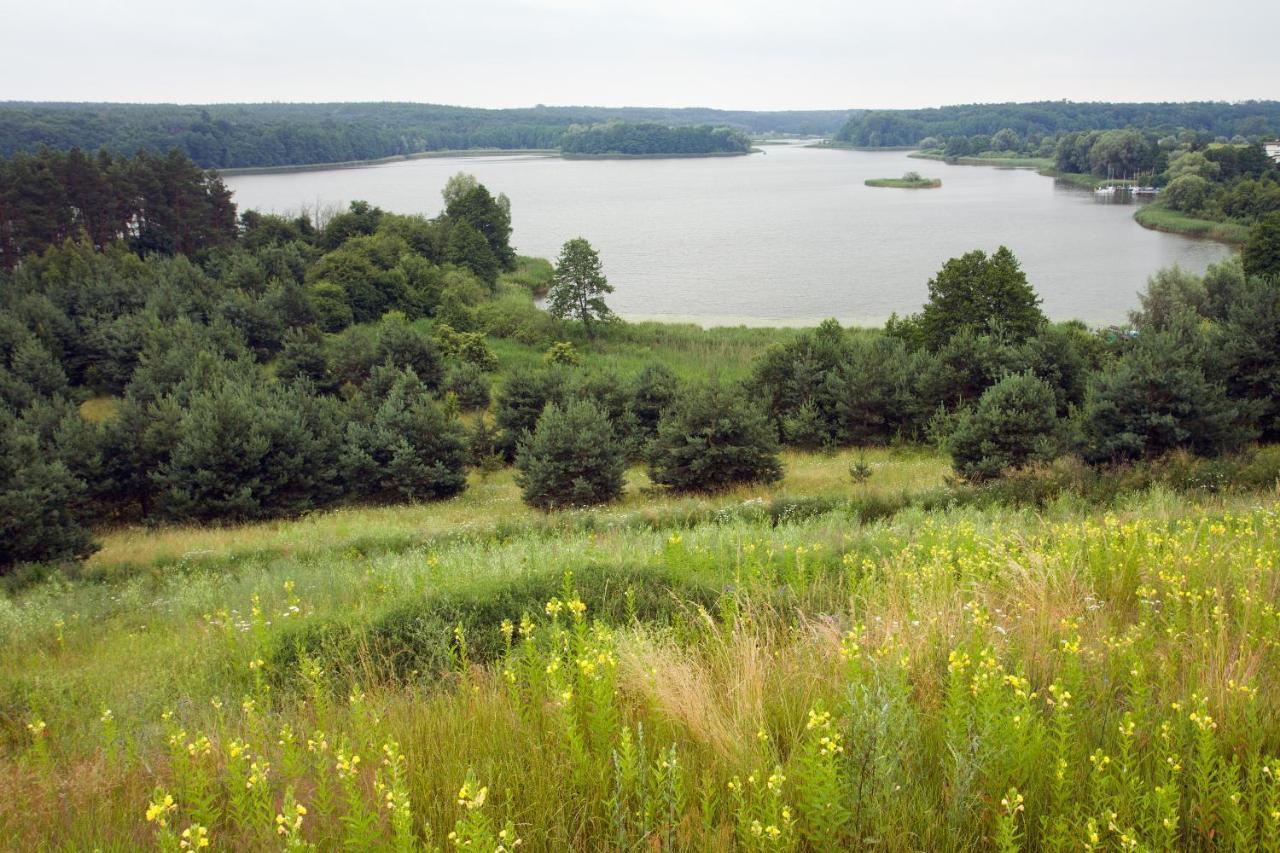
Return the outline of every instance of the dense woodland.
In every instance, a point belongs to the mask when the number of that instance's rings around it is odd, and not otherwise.
[[[176,146],[202,168],[267,167],[374,159],[430,151],[482,148],[513,149],[555,149],[572,126],[617,121],[658,123],[675,126],[692,125],[728,126],[748,133],[831,134],[849,117],[850,111],[804,111],[756,112],[695,109],[558,107],[494,110],[422,104],[386,103],[178,105],[30,103],[0,103],[0,157],[47,146],[57,149],[105,150],[129,156],[140,150],[163,154]]]
[[[1280,136],[1280,100],[1234,103],[1212,102],[1166,103],[1081,103],[1062,101],[1015,104],[976,104],[912,110],[874,110],[855,115],[836,133],[836,140],[867,147],[915,146],[928,137],[944,140],[954,137],[992,136],[1007,129],[1025,139],[1039,140],[1065,132],[1130,128],[1167,134],[1181,128],[1209,134],[1211,138],[1241,136],[1247,138]]]
[[[883,331],[841,329],[833,320],[765,353],[744,385],[686,386],[657,361],[632,375],[616,375],[591,363],[591,338],[621,327],[602,301],[610,289],[586,240],[570,240],[554,271],[511,252],[509,202],[463,174],[444,187],[445,212],[435,219],[391,214],[359,201],[324,223],[244,212],[218,240],[139,240],[136,223],[97,244],[87,231],[33,248],[0,276],[1,564],[81,556],[92,550],[92,526],[119,519],[218,521],[290,515],[340,502],[383,502],[443,498],[465,489],[467,467],[518,463],[529,502],[548,508],[609,500],[621,488],[620,469],[631,461],[647,461],[653,481],[679,491],[778,477],[778,442],[809,448],[930,441],[949,448],[960,473],[976,482],[1069,452],[1101,466],[1151,458],[1178,449],[1210,457],[1280,435],[1280,227],[1262,222],[1244,255],[1199,277],[1170,269],[1154,277],[1133,320],[1136,336],[1100,336],[1077,323],[1051,324],[1010,251],[974,252],[948,262],[930,282],[930,300],[919,315],[891,321]],[[114,183],[116,209],[133,210],[138,186],[179,173],[225,203],[182,157],[103,161],[133,181]],[[498,374],[491,343],[505,337],[548,351],[543,368]],[[18,195],[70,173],[55,168],[15,170]],[[78,406],[106,398],[107,417],[87,419]],[[531,294],[551,287],[550,314],[535,306]],[[12,233],[36,233],[32,221],[9,219]]]
[[[707,126],[670,127],[664,124],[612,122],[588,127],[572,127],[560,140],[560,149],[563,154],[574,156],[607,156],[611,155],[636,156],[723,154],[744,154],[750,151],[750,139],[743,133],[728,127],[715,128]]]

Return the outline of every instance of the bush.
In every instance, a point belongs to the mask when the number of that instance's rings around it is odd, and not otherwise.
[[[384,501],[448,498],[465,490],[469,453],[465,431],[457,420],[448,416],[428,395],[421,382],[411,370],[406,370],[393,385],[367,421],[350,423],[347,432],[347,457],[353,487],[367,498]]]
[[[1008,376],[982,394],[976,406],[961,413],[946,443],[957,472],[967,479],[978,481],[996,477],[1010,469],[1023,467],[1031,462],[1052,460],[1059,448],[1059,426],[1053,389],[1030,373]]]
[[[1258,406],[1250,401],[1229,399],[1223,386],[1206,376],[1207,342],[1189,319],[1169,330],[1142,334],[1133,348],[1111,368],[1092,376],[1082,415],[1083,452],[1088,462],[1117,462],[1158,456],[1181,447],[1199,455],[1210,456],[1239,447],[1256,435],[1250,424]]]
[[[438,350],[430,336],[410,325],[402,315],[390,314],[380,323],[374,363],[382,364],[389,363],[401,369],[412,369],[422,383],[433,389],[439,387],[443,376],[443,368]]]
[[[0,576],[18,563],[47,562],[84,558],[95,550],[86,509],[86,485],[60,461],[47,461],[35,436],[8,412],[0,409]]]
[[[1271,213],[1253,225],[1241,253],[1244,269],[1247,274],[1280,280],[1280,211]]]
[[[449,368],[445,375],[444,390],[455,395],[460,406],[465,410],[482,410],[488,407],[491,398],[490,379],[481,368],[470,362],[464,362]]]
[[[751,405],[741,391],[713,384],[709,387],[688,389],[664,414],[650,453],[650,477],[654,482],[681,491],[722,489],[745,482],[773,482],[781,479],[782,470],[776,433],[765,413]]]
[[[607,502],[622,494],[625,458],[606,414],[593,400],[580,399],[568,402],[564,407],[554,404],[548,406],[539,418],[535,429],[520,445],[516,460],[517,480],[526,503],[547,510],[569,506],[583,506]]]
[[[551,365],[575,366],[581,363],[581,357],[573,343],[568,341],[559,341],[552,344],[544,354],[543,359],[544,363]]]
[[[674,401],[679,389],[679,381],[671,370],[663,363],[654,363],[646,366],[633,379],[630,384],[630,408],[635,420],[637,432],[646,439],[656,435],[662,412]]]
[[[160,503],[163,514],[172,520],[242,520],[294,514],[331,502],[342,493],[342,445],[343,421],[339,404],[330,398],[317,398],[302,386],[272,386],[224,380],[194,395],[179,424],[177,443],[158,477],[165,499]]]
[[[518,370],[510,374],[502,385],[497,396],[495,412],[495,424],[499,432],[498,447],[507,459],[513,460],[520,442],[532,431],[548,403],[560,400],[566,376],[560,370],[539,370]]]

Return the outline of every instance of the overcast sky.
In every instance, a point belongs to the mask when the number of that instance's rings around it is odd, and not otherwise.
[[[674,106],[764,109],[931,106],[954,103],[1038,100],[1232,100],[1280,98],[1280,4],[1276,0],[1009,2],[806,0],[387,0],[111,0],[0,0],[0,100],[64,100],[177,102],[398,100],[494,107],[544,104]]]

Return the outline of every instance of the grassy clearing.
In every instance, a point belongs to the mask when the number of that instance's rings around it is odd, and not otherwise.
[[[743,487],[711,497],[684,497],[650,493],[651,486],[642,468],[631,469],[623,499],[608,507],[550,516],[524,506],[510,468],[490,474],[472,472],[468,489],[458,498],[434,503],[345,509],[316,513],[300,519],[218,527],[178,526],[155,528],[136,526],[105,532],[100,550],[90,558],[85,570],[92,576],[112,577],[152,569],[209,562],[222,564],[272,555],[299,558],[334,551],[382,552],[421,548],[436,538],[492,535],[501,528],[552,527],[559,521],[599,518],[601,526],[625,524],[628,519],[640,525],[666,513],[678,517],[750,501],[797,494],[812,497],[891,497],[922,492],[940,486],[950,471],[948,460],[932,452],[913,450],[866,449],[825,454],[783,453],[786,478],[771,486]],[[847,472],[854,459],[864,459],[874,471],[867,484],[855,485]]]
[[[215,849],[253,849],[307,842],[324,849],[419,849],[458,845],[534,849],[834,849],[873,843],[886,849],[1275,849],[1280,840],[1280,520],[1275,492],[1182,497],[1155,487],[1102,510],[1063,496],[1038,513],[1022,509],[908,508],[874,522],[859,522],[842,504],[812,512],[771,512],[761,493],[724,495],[674,527],[658,523],[667,504],[634,488],[625,505],[525,525],[508,480],[497,476],[450,504],[320,515],[296,522],[221,530],[122,531],[110,537],[96,565],[117,570],[113,584],[55,581],[0,601],[0,834],[13,849],[172,849],[205,830]],[[845,471],[853,455],[792,457],[783,490],[848,498],[931,488],[946,472],[937,456],[867,452],[872,479],[855,487]]]
[[[942,184],[941,179],[930,179],[926,178],[914,179],[898,178],[900,179],[869,179],[864,181],[865,186],[880,188],[895,188],[916,189],[939,188]]]
[[[1248,239],[1249,227],[1240,224],[1219,222],[1195,218],[1170,209],[1158,203],[1151,203],[1137,210],[1134,215],[1134,219],[1145,228],[1234,244],[1244,243]]]
[[[594,341],[580,341],[577,345],[590,355],[588,363],[602,370],[630,376],[653,362],[662,362],[683,380],[700,380],[715,376],[726,382],[741,380],[749,375],[753,359],[774,343],[785,342],[799,333],[801,329],[762,327],[717,327],[704,329],[696,325],[646,321],[621,324],[609,328]],[[545,348],[530,346],[511,339],[490,338],[489,342],[499,359],[501,372],[542,365]]]

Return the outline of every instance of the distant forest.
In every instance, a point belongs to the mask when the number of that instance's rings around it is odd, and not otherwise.
[[[558,148],[570,127],[614,121],[723,126],[749,133],[831,135],[852,115],[849,110],[756,112],[699,109],[556,107],[496,110],[403,103],[260,104],[190,106],[168,105],[4,102],[0,104],[0,156],[35,151],[44,146],[59,150],[79,149],[131,155],[140,150],[163,154],[176,147],[203,168],[269,167],[375,159],[436,150],[488,148]]]
[[[1131,128],[1159,131],[1183,128],[1229,138],[1240,136],[1248,138],[1280,135],[1280,101],[1164,103],[1079,103],[1063,101],[1016,104],[973,104],[928,109],[864,111],[851,116],[835,136],[838,141],[866,147],[913,146],[924,139],[995,134],[1008,128],[1025,138],[1077,131]]]
[[[573,128],[561,138],[560,147],[562,154],[573,156],[638,156],[724,154],[744,154],[750,150],[750,140],[743,132],[726,127],[713,128],[705,125],[673,127],[655,123],[611,122],[605,124]]]

